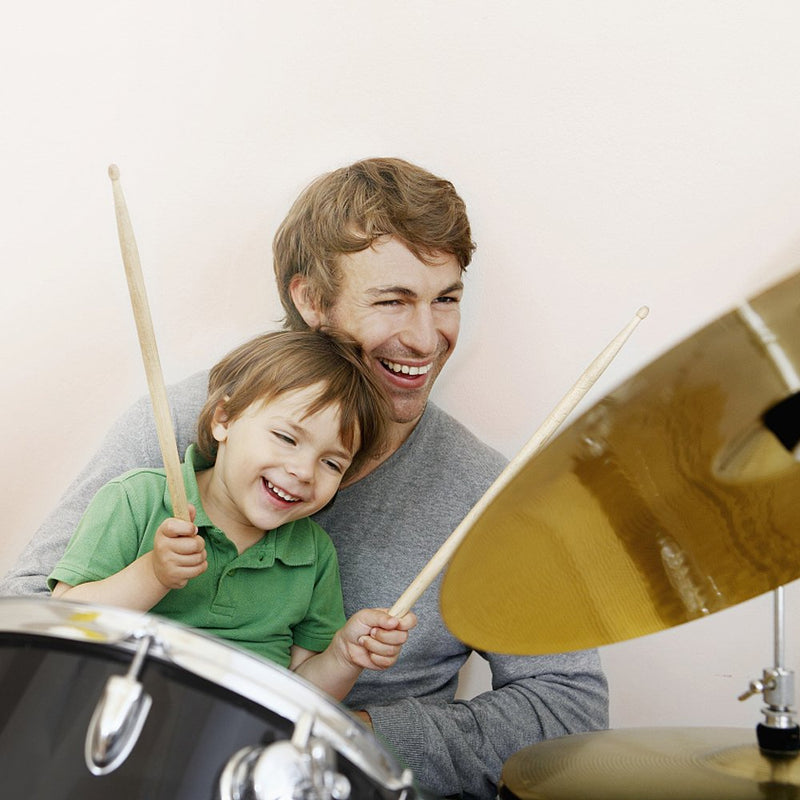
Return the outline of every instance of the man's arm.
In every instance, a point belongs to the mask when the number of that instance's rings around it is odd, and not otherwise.
[[[143,396],[110,429],[99,449],[34,535],[18,559],[16,564],[0,582],[0,596],[46,594],[47,590],[45,580],[63,553],[91,499],[104,484],[131,469],[150,466],[162,466],[162,460],[149,399]],[[199,373],[172,388],[169,393],[179,450],[181,455],[195,436],[196,419],[206,395],[207,373]]]
[[[419,783],[439,795],[489,799],[496,797],[496,783],[505,761],[515,752],[535,742],[573,733],[607,728],[608,722],[608,690],[597,652],[592,650],[553,656],[524,657],[483,654],[491,663],[493,689],[470,700],[450,703],[432,703],[409,698],[384,706],[367,705],[366,709],[375,730],[389,741],[402,760],[412,769]]]

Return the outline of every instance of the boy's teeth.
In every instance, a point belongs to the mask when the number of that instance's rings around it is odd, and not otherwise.
[[[381,361],[387,368],[396,373],[408,374],[409,375],[422,375],[427,374],[431,368],[431,364],[420,366],[411,366],[397,363],[382,359]]]
[[[267,483],[268,488],[281,498],[289,502],[296,502],[300,499],[287,493],[283,490],[275,486],[272,482],[268,480]]]

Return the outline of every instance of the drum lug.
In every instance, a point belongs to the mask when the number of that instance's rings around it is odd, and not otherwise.
[[[335,750],[324,740],[310,736],[314,720],[314,714],[304,713],[298,719],[291,741],[282,740],[263,747],[246,747],[234,754],[227,763],[220,778],[220,800],[348,800],[352,788],[347,777],[335,770]]]
[[[92,774],[99,776],[112,772],[125,761],[138,739],[152,703],[152,698],[144,692],[138,677],[144,659],[153,641],[153,636],[148,634],[142,638],[128,672],[124,676],[116,675],[110,677],[91,718],[85,740],[84,754],[87,767]]]

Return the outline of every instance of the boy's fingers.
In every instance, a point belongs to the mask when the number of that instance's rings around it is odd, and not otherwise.
[[[172,537],[190,537],[198,534],[198,528],[191,522],[174,518],[169,518],[162,523],[161,528],[162,532],[167,536]]]
[[[202,537],[198,536],[178,536],[171,540],[170,546],[170,550],[175,553],[181,555],[190,555],[194,554],[205,553],[205,543]]]
[[[359,644],[370,653],[374,655],[390,656],[394,656],[398,654],[403,642],[386,642],[370,636],[365,635],[359,638]]]
[[[408,633],[404,630],[387,630],[380,628],[373,628],[370,632],[371,638],[384,643],[392,645],[403,645],[408,639]]]
[[[201,565],[206,565],[206,559],[204,554],[197,553],[193,553],[179,556],[178,562],[177,566],[185,568],[195,568]]]
[[[397,654],[386,655],[371,653],[370,656],[370,660],[375,667],[382,668],[387,668],[393,666],[397,659]]]
[[[417,616],[413,612],[409,612],[400,619],[400,628],[404,630],[409,630],[417,625]]]

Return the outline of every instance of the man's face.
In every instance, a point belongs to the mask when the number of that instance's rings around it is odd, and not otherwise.
[[[413,423],[421,416],[433,384],[456,344],[460,325],[460,303],[463,291],[460,266],[454,256],[440,253],[431,265],[419,260],[398,240],[387,236],[377,241],[372,247],[356,253],[342,255],[339,263],[343,277],[340,293],[333,306],[320,315],[320,322],[343,330],[359,342],[392,401],[394,422]]]

